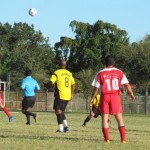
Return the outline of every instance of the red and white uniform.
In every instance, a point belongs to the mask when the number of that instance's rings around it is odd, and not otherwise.
[[[122,113],[122,107],[120,97],[120,93],[121,85],[129,83],[129,82],[126,77],[122,71],[116,68],[112,67],[110,68],[106,68],[100,71],[99,71],[94,80],[92,84],[94,87],[101,88],[101,101],[99,106],[99,110],[100,110],[102,114],[109,114],[111,113],[115,115],[115,114]]]

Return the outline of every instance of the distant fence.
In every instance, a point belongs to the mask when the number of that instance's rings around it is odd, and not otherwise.
[[[145,113],[145,107],[144,96],[136,96],[136,99],[133,103],[129,98],[129,96],[122,96],[121,95],[124,112],[125,113]],[[36,96],[36,102],[32,110],[35,111],[53,111],[53,102],[54,98],[53,93],[47,93],[49,94],[43,93],[37,93]],[[79,112],[87,112],[88,105],[87,101],[89,101],[89,98],[88,100],[84,99],[83,95],[81,94],[75,94],[74,99],[73,101],[70,101],[67,107],[66,111]],[[22,98],[22,93],[20,92],[6,92],[6,101],[5,103],[9,110],[21,110]],[[148,114],[150,114],[150,97],[149,95],[148,100],[147,106],[148,110]]]

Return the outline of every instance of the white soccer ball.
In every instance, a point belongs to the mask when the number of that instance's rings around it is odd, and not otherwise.
[[[29,15],[31,16],[35,16],[37,14],[37,10],[35,8],[31,8],[29,11]]]

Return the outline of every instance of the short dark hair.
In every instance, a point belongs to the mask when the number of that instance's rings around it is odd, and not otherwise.
[[[25,72],[25,76],[31,76],[32,75],[32,71],[30,70],[26,70]]]
[[[114,66],[115,64],[115,59],[113,55],[108,55],[107,57],[106,55],[105,62],[106,66]]]
[[[60,59],[59,64],[60,68],[66,68],[67,64],[66,60],[64,59]]]

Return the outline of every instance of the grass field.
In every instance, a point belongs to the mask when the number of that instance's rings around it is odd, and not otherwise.
[[[3,112],[0,112],[0,149],[3,150],[62,150],[149,150],[150,148],[149,143],[150,145],[150,120],[149,116],[139,115],[124,115],[124,120],[126,125],[127,131],[127,144],[121,144],[119,134],[117,127],[117,125],[112,115],[111,117],[112,123],[111,122],[110,134],[111,140],[112,140],[110,144],[104,143],[101,130],[101,122],[100,118],[94,119],[89,122],[86,127],[82,127],[81,125],[87,114],[79,113],[66,113],[67,118],[69,123],[70,131],[66,133],[56,133],[57,125],[55,116],[53,112],[38,112],[38,123],[35,124],[33,120],[30,126],[25,125],[26,120],[24,115],[20,113],[12,113],[14,117],[14,121],[10,124],[6,116]]]

